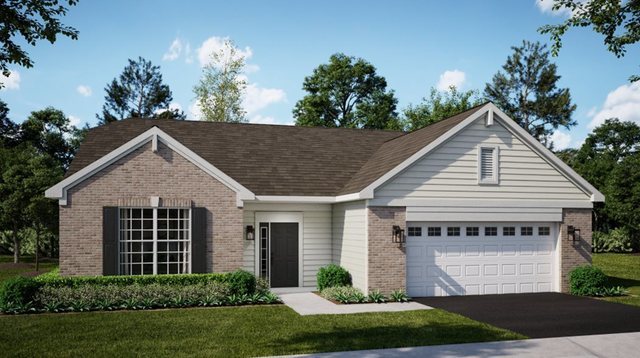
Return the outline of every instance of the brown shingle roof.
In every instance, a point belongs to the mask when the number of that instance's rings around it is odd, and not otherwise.
[[[362,189],[466,118],[478,108],[475,108],[417,131],[409,133],[386,131],[248,124],[217,123],[211,122],[135,119],[124,120],[91,129],[88,133],[69,169],[67,176],[71,175],[152,127],[156,126],[257,195],[331,196],[356,192]]]

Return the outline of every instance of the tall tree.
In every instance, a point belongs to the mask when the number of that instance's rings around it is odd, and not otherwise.
[[[48,107],[43,110],[32,112],[25,122],[20,125],[20,141],[31,144],[38,152],[46,154],[55,159],[63,170],[67,169],[77,150],[79,143],[78,137],[82,135],[82,130],[71,125],[69,119],[63,112],[52,107]]]
[[[210,62],[203,69],[203,73],[199,83],[193,88],[200,107],[203,120],[218,122],[246,122],[246,112],[242,106],[242,100],[247,84],[243,75],[245,67],[245,59],[237,50],[232,40],[225,40],[221,49],[211,54]]]
[[[491,83],[487,83],[484,92],[485,98],[493,102],[510,116],[523,128],[545,145],[552,147],[549,137],[557,128],[562,127],[569,129],[577,123],[571,118],[576,107],[571,101],[571,96],[568,88],[557,88],[557,82],[562,77],[557,74],[557,66],[549,60],[549,52],[543,44],[524,41],[520,47],[512,47],[513,52],[502,67],[504,71],[498,71],[494,76]]]
[[[590,27],[597,33],[604,37],[604,43],[609,51],[618,57],[622,57],[626,54],[627,46],[640,42],[640,0],[592,0],[588,1],[580,0],[554,0],[553,10],[567,10],[572,14],[564,22],[554,25],[546,25],[539,28],[539,32],[543,34],[549,34],[553,42],[552,53],[556,56],[559,52],[562,45],[562,38],[570,28],[579,27]],[[630,77],[631,83],[640,80],[640,75],[634,75]]]
[[[38,40],[46,40],[52,44],[56,41],[58,35],[66,36],[75,40],[78,36],[78,32],[75,28],[64,25],[60,22],[60,17],[65,16],[68,10],[64,5],[60,5],[58,0],[43,1],[39,0],[0,0],[0,42],[2,46],[0,50],[0,69],[5,76],[9,76],[10,72],[8,66],[10,64],[16,64],[29,68],[33,66],[33,62],[27,53],[19,43],[23,41],[32,46],[36,45]],[[67,0],[62,2],[72,6],[77,5],[78,0]],[[4,87],[0,82],[0,88]]]
[[[33,224],[34,216],[36,212],[43,214],[44,210],[41,205],[55,206],[55,202],[50,200],[48,204],[43,203],[44,191],[62,178],[62,170],[53,158],[46,154],[42,154],[27,142],[12,148],[0,148],[0,227],[10,229],[13,237],[14,262],[19,262],[20,248],[20,237],[19,232]],[[41,218],[44,222],[51,218]]]
[[[293,115],[296,119],[296,125],[308,126],[386,129],[400,129],[400,123],[396,114],[397,101],[392,90],[387,90],[387,80],[376,73],[376,68],[364,59],[351,57],[341,53],[337,53],[331,56],[328,64],[322,64],[315,69],[312,75],[305,78],[303,88],[308,94],[297,103],[293,111]]]
[[[163,83],[160,67],[139,56],[137,61],[129,59],[128,64],[118,78],[114,78],[106,88],[105,102],[103,106],[102,115],[96,115],[100,122],[104,124],[127,118],[160,118],[185,119],[183,111],[169,108],[173,98],[168,85]]]
[[[478,96],[478,92],[473,90],[463,91],[458,91],[455,86],[451,86],[447,91],[441,92],[432,87],[428,97],[423,98],[421,103],[414,105],[411,104],[403,110],[403,114],[402,123],[405,130],[410,131],[419,129],[466,110],[478,105],[483,102]]]
[[[19,126],[15,123],[9,118],[9,109],[6,103],[0,100],[0,147],[5,146],[11,146],[15,145],[18,139]]]

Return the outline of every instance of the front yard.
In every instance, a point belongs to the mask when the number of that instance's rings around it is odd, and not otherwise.
[[[0,316],[0,351],[10,356],[108,356],[125,355],[148,356],[187,355],[210,356],[251,356],[291,354],[473,342],[519,339],[527,337],[441,310],[336,315],[300,316],[284,305],[178,309],[145,311],[129,311]],[[608,300],[640,306],[640,255],[626,254],[594,254],[593,262],[610,276],[613,284],[628,287],[630,296],[606,298]],[[12,276],[33,271],[32,266],[8,270],[9,266],[0,267],[0,282]],[[48,263],[43,268],[43,272],[52,269],[56,264]]]
[[[0,316],[0,351],[13,356],[191,356],[257,356],[427,345],[518,339],[526,337],[440,310],[342,315],[301,316],[285,306],[276,306],[179,309],[171,310],[102,312],[11,316]]]

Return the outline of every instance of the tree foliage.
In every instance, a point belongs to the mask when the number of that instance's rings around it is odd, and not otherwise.
[[[377,74],[374,66],[363,59],[351,57],[341,53],[337,53],[331,56],[328,64],[322,64],[315,69],[312,75],[305,78],[303,88],[308,94],[297,103],[293,111],[296,121],[296,125],[307,126],[360,128],[383,129],[400,129],[400,124],[396,111],[397,101],[393,91],[387,90],[387,83],[385,78]]]
[[[193,88],[200,107],[203,120],[218,122],[246,122],[246,112],[242,106],[242,100],[247,84],[243,75],[245,67],[245,60],[231,40],[225,40],[222,48],[218,51],[211,54],[211,60],[203,69],[203,74],[198,84]]]
[[[487,83],[484,92],[485,98],[491,101],[504,111],[522,127],[542,143],[550,147],[553,146],[548,137],[558,128],[563,127],[569,129],[577,123],[571,118],[576,107],[571,101],[571,96],[568,88],[557,88],[557,82],[562,77],[557,74],[557,66],[549,61],[549,52],[543,44],[524,41],[520,47],[512,47],[513,53],[509,55],[502,71],[498,71],[494,76],[491,83]]]
[[[617,119],[608,119],[588,136],[583,145],[568,159],[568,163],[581,175],[605,195],[606,199],[605,203],[594,207],[596,218],[595,226],[597,230],[606,231],[619,227],[625,227],[639,239],[637,233],[640,226],[640,212],[638,204],[640,203],[640,147],[640,126],[632,122],[624,122]]]
[[[619,58],[625,55],[627,47],[640,41],[640,0],[592,0],[588,1],[578,0],[554,0],[553,11],[565,9],[571,12],[570,17],[561,23],[554,25],[546,25],[539,28],[539,32],[543,34],[549,34],[553,43],[552,52],[556,57],[562,46],[562,38],[570,28],[579,27],[590,27],[597,33],[604,37],[604,43],[609,51]],[[640,75],[632,75],[629,80],[633,82],[640,80]]]
[[[139,56],[138,60],[128,60],[128,64],[118,78],[114,78],[106,88],[105,102],[103,106],[102,115],[96,115],[102,125],[107,123],[128,118],[185,119],[183,111],[169,108],[173,98],[169,86],[163,83],[160,67]]]
[[[468,91],[458,91],[455,86],[451,86],[447,91],[441,92],[432,87],[428,98],[423,98],[422,102],[416,105],[411,104],[403,110],[403,116],[402,123],[405,130],[410,131],[419,129],[469,109],[482,103],[482,100],[478,96],[477,91],[470,90]]]
[[[5,77],[10,75],[8,64],[16,64],[29,68],[33,66],[33,62],[27,53],[19,43],[23,41],[34,47],[39,40],[45,40],[53,44],[59,35],[65,36],[74,39],[78,39],[78,32],[75,28],[64,25],[60,22],[60,17],[65,16],[68,10],[61,2],[73,6],[77,4],[77,0],[60,1],[56,0],[0,0],[0,40],[2,47],[0,51],[0,69]],[[0,88],[4,87],[0,82]]]

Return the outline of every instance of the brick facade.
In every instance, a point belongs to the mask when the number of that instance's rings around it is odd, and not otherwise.
[[[560,264],[561,274],[561,292],[569,292],[569,283],[568,276],[570,271],[575,267],[591,263],[592,221],[592,209],[563,209],[563,220],[560,226],[560,240],[561,260]],[[580,230],[580,238],[575,243],[570,240],[567,233],[567,226],[571,225]]]
[[[60,269],[62,275],[102,275],[102,207],[107,206],[117,206],[124,204],[150,204],[149,198],[153,196],[160,197],[160,205],[168,206],[175,205],[181,206],[191,204],[195,207],[204,207],[208,210],[207,229],[208,245],[207,266],[210,271],[221,272],[234,270],[242,267],[243,242],[243,209],[237,207],[235,192],[216,180],[189,161],[161,143],[158,143],[158,153],[153,153],[149,142],[68,191],[68,204],[60,207]]]
[[[406,209],[403,207],[368,207],[367,213],[368,227],[368,290],[379,290],[386,294],[394,290],[402,289],[406,289],[406,262],[405,247],[392,242],[392,228],[394,224],[406,229]]]

